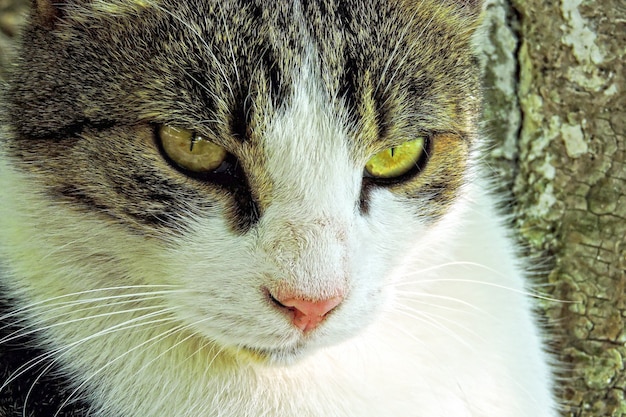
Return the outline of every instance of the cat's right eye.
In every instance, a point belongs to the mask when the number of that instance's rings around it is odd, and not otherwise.
[[[190,130],[169,125],[164,125],[159,128],[158,133],[159,138],[163,151],[171,161],[183,169],[196,173],[206,173],[216,170],[224,162],[228,155],[226,149],[210,141]]]
[[[423,136],[419,138],[405,142],[397,146],[389,148],[378,153],[371,157],[365,166],[365,174],[373,178],[382,179],[391,179],[398,178],[420,167],[420,162],[426,155],[426,140]]]

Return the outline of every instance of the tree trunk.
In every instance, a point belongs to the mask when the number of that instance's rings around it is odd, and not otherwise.
[[[626,374],[624,360],[626,349],[626,158],[626,6],[623,0],[511,0],[487,0],[485,39],[479,44],[486,85],[485,131],[495,142],[487,161],[501,176],[503,189],[512,190],[517,229],[542,292],[559,301],[542,300],[541,304],[555,355],[559,361],[560,377],[557,393],[564,405],[564,416],[589,417],[626,416]],[[9,48],[21,18],[18,7],[28,2],[21,0],[0,0],[0,83],[10,62]]]
[[[489,40],[486,44],[487,130],[503,140],[494,152],[495,164],[503,165],[502,160],[515,162],[511,173],[518,230],[533,262],[538,280],[546,285],[543,290],[558,301],[542,301],[560,370],[559,394],[564,404],[564,415],[582,417],[626,416],[626,373],[623,366],[626,353],[626,175],[626,4],[621,0],[562,0],[558,2],[543,0],[514,0],[512,5],[503,0],[489,3],[487,18]]]

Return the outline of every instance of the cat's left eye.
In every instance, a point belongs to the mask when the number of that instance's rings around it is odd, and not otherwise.
[[[228,155],[227,150],[190,130],[169,125],[164,125],[159,128],[158,133],[162,148],[165,153],[175,164],[184,169],[196,173],[204,173],[213,171],[220,167]]]
[[[426,153],[425,147],[426,141],[422,136],[417,139],[405,142],[397,146],[386,149],[376,154],[368,160],[365,166],[365,173],[373,178],[388,179],[398,178],[417,168]]]

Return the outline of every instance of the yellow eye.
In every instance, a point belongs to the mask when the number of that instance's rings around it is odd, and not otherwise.
[[[177,127],[166,125],[162,125],[159,130],[159,136],[164,151],[171,160],[182,168],[197,173],[201,173],[215,170],[223,163],[227,156],[227,151],[222,147],[211,142],[200,136],[196,135],[193,131]]]
[[[425,139],[421,137],[415,140],[405,142],[398,146],[390,148],[376,154],[365,164],[365,171],[373,177],[386,179],[395,178],[404,175],[416,166],[425,152],[424,147],[425,143]]]

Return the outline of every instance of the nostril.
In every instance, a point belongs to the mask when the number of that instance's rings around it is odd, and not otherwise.
[[[292,321],[294,325],[303,331],[310,331],[317,327],[331,311],[337,307],[344,300],[343,296],[339,296],[323,299],[311,300],[305,299],[301,297],[282,294],[280,296],[276,296],[268,292],[269,297],[273,304],[281,308],[286,309],[292,313]]]
[[[334,297],[332,298],[313,301],[297,298],[287,298],[278,300],[280,304],[288,308],[292,308],[307,316],[314,317],[323,317],[340,304],[343,299],[342,297]]]
[[[278,299],[273,296],[271,292],[268,291],[268,296],[271,302],[277,306],[282,308],[293,309],[282,304]]]

